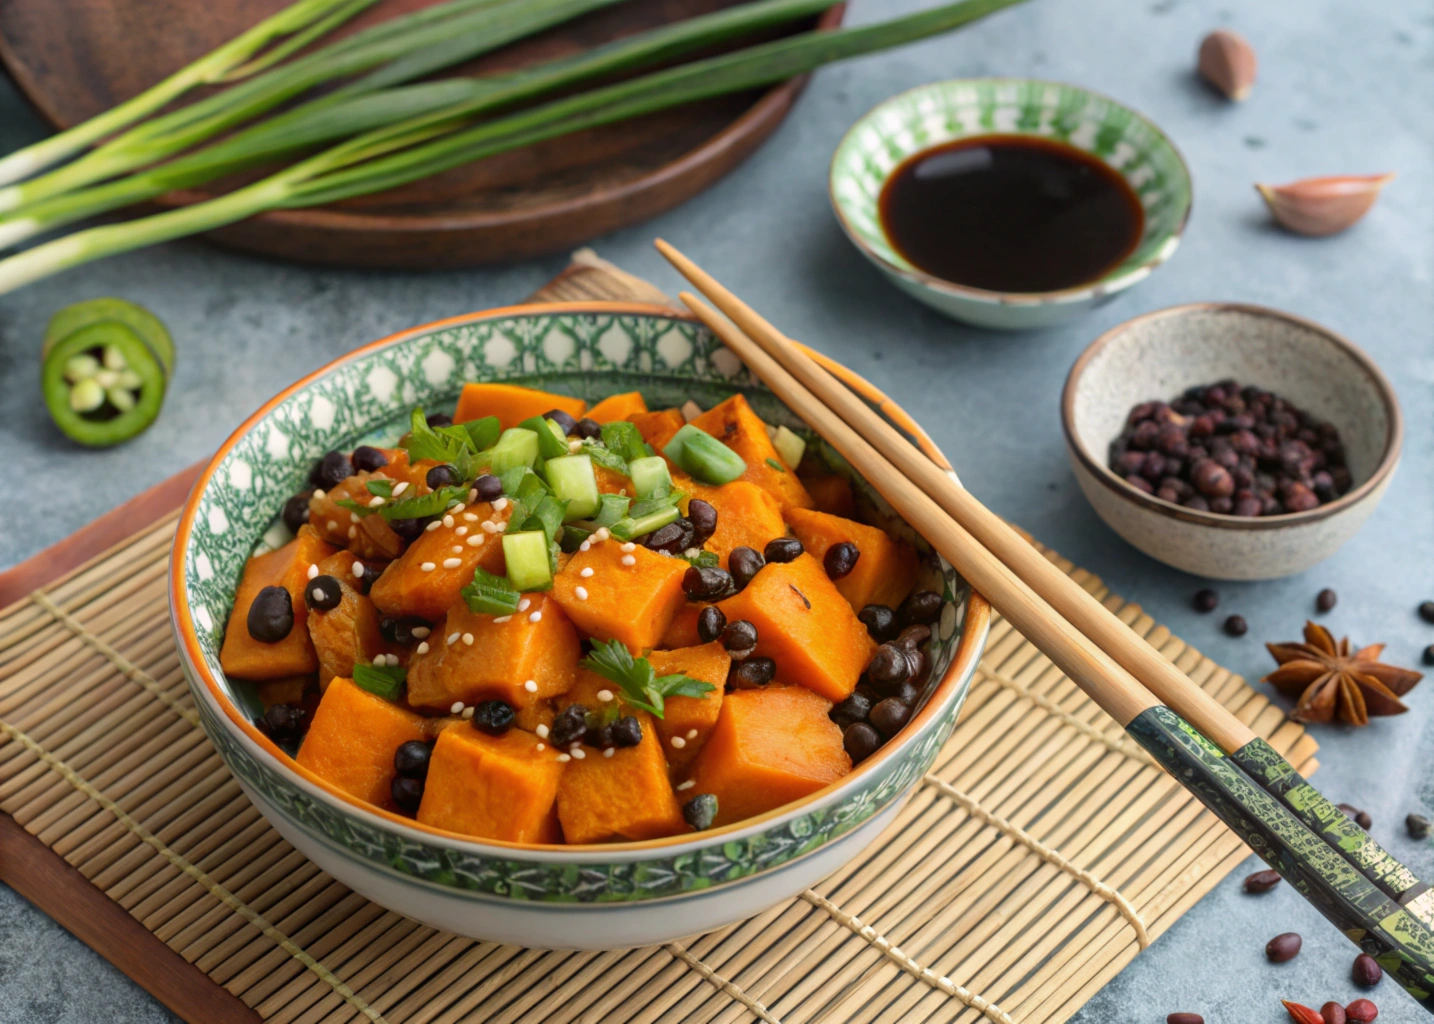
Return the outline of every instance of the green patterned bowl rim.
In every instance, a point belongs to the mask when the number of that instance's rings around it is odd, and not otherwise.
[[[988,305],[1047,305],[1089,301],[1112,295],[1144,279],[1175,252],[1187,224],[1194,199],[1188,166],[1174,143],[1153,121],[1129,107],[1101,93],[1066,83],[1032,78],[984,77],[946,80],[920,85],[884,100],[858,119],[839,141],[829,168],[829,198],[841,227],[853,244],[880,268],[916,286]],[[910,264],[889,245],[876,213],[864,218],[855,209],[856,201],[843,193],[842,181],[852,176],[848,164],[861,159],[859,141],[865,133],[879,132],[878,121],[911,105],[966,90],[996,95],[1003,89],[1015,90],[1011,100],[1029,105],[1035,92],[1037,103],[1058,95],[1062,105],[1050,110],[1072,114],[1093,110],[1125,120],[1118,135],[1114,125],[1097,133],[1096,147],[1080,146],[1119,171],[1144,200],[1155,191],[1146,173],[1153,175],[1157,187],[1164,173],[1170,177],[1168,196],[1175,206],[1156,221],[1149,201],[1146,205],[1146,234],[1132,254],[1096,281],[1064,289],[1032,293],[1001,292],[958,284],[931,275]],[[945,131],[918,139],[909,135],[899,144],[881,132],[893,164],[878,173],[880,184],[900,161],[925,148],[968,135],[995,134],[1028,134],[1081,144],[1044,122],[999,128],[984,124],[977,131],[961,131],[948,119]],[[1152,166],[1146,156],[1124,168],[1111,163],[1108,151],[1121,141],[1129,128],[1136,125],[1169,165],[1163,173]],[[873,196],[865,197],[862,205],[875,205],[881,185]]]
[[[784,863],[852,829],[902,795],[930,765],[954,725],[989,629],[990,606],[941,559],[952,626],[943,639],[947,662],[924,705],[897,739],[836,783],[804,799],[752,819],[701,834],[641,842],[563,846],[484,841],[430,827],[361,803],[306,772],[259,730],[227,689],[217,662],[217,640],[224,622],[203,603],[231,593],[238,577],[220,578],[216,538],[232,545],[229,560],[238,566],[319,453],[344,442],[357,443],[375,422],[399,422],[414,402],[441,393],[456,399],[454,382],[481,377],[454,355],[464,350],[461,334],[489,329],[510,356],[505,367],[485,379],[529,380],[543,376],[544,340],[536,324],[569,320],[569,333],[588,364],[571,363],[571,378],[590,384],[605,374],[629,386],[634,373],[684,389],[740,391],[800,424],[698,320],[666,307],[638,303],[578,302],[506,307],[422,325],[360,347],[297,382],[264,405],[231,435],[197,480],[179,521],[170,573],[171,617],[188,679],[206,729],[235,775],[331,845],[400,876],[491,895],[515,896],[511,877],[489,885],[478,879],[496,863],[528,869],[631,861],[659,855],[668,866],[723,854],[733,862],[727,881]],[[941,462],[931,439],[881,392],[843,366],[822,360]],[[577,336],[605,319],[643,342],[628,353],[623,366],[604,365],[603,340]],[[556,873],[524,896],[584,900]],[[666,378],[656,372],[675,331],[692,349]],[[712,877],[653,887],[643,900],[712,886]],[[367,395],[359,422],[343,421],[343,402],[330,400],[324,389],[340,400]],[[400,380],[388,361],[398,353],[411,355],[408,379]],[[236,507],[237,493],[258,486],[257,507]],[[386,374],[384,400],[362,390],[366,382]],[[277,471],[274,482],[253,467],[267,458]],[[779,858],[769,848],[775,835],[789,842]],[[306,418],[316,408],[324,411],[322,428]],[[229,532],[236,519],[248,529]],[[595,899],[640,898],[606,894]]]

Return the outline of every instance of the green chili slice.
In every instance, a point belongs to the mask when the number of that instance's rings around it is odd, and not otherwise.
[[[48,325],[42,349],[41,387],[45,403],[58,428],[76,442],[93,447],[108,447],[132,438],[148,427],[158,415],[174,365],[174,347],[168,331],[150,311],[118,298],[99,298],[69,306],[57,312]]]

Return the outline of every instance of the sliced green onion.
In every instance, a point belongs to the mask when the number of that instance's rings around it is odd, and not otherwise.
[[[610,528],[612,535],[620,540],[628,541],[655,531],[673,522],[680,517],[680,510],[675,506],[669,506],[662,510],[638,517],[628,517],[621,520]]]
[[[660,497],[670,492],[672,488],[672,480],[666,461],[660,456],[649,456],[632,461],[629,465],[629,475],[633,483],[636,496],[640,499]]]
[[[786,466],[795,470],[799,465],[805,453],[806,447],[806,440],[788,428],[784,425],[779,425],[776,430],[772,440],[779,456]]]
[[[745,473],[747,468],[745,461],[729,447],[695,426],[686,423],[664,448],[665,455],[696,480],[712,485],[721,485],[737,479]]]
[[[377,666],[365,663],[356,663],[353,668],[352,679],[357,686],[386,700],[395,701],[400,697],[406,681],[406,669],[400,666]]]
[[[459,592],[472,613],[498,616],[511,614],[517,611],[521,596],[520,592],[507,577],[496,576],[477,566],[473,581]]]

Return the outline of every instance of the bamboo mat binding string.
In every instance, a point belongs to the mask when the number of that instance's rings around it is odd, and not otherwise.
[[[0,617],[0,806],[161,938],[271,1022],[299,1022],[616,1021],[965,1021],[974,1014],[1002,1023],[1061,1021],[1246,855],[1240,843],[1160,771],[1006,623],[997,621],[959,729],[881,842],[822,884],[752,920],[684,943],[606,954],[537,953],[446,936],[364,902],[299,858],[250,808],[198,730],[167,629],[162,575],[172,517]],[[1315,744],[1242,681],[1187,648],[1133,607],[1110,598],[1111,607],[1307,772]],[[589,253],[544,291],[547,299],[632,298],[631,285]],[[1076,569],[1072,574],[1101,597],[1100,582]]]

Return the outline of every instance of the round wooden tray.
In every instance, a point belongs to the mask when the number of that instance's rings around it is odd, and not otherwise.
[[[483,265],[553,253],[652,216],[687,200],[739,164],[780,124],[806,83],[803,76],[764,91],[724,97],[561,138],[502,155],[388,192],[312,209],[275,211],[214,231],[207,238],[240,250],[312,263],[389,268],[453,267]],[[51,123],[65,128],[115,105],[282,7],[287,0],[5,0],[0,5],[0,58],[26,96]],[[735,0],[629,0],[465,65],[463,73],[503,70],[572,53],[646,28],[730,5]],[[388,0],[346,26],[347,32],[437,0]],[[164,198],[163,205],[191,204],[213,193],[183,192]],[[841,23],[843,6],[826,11],[815,24],[830,29]]]

